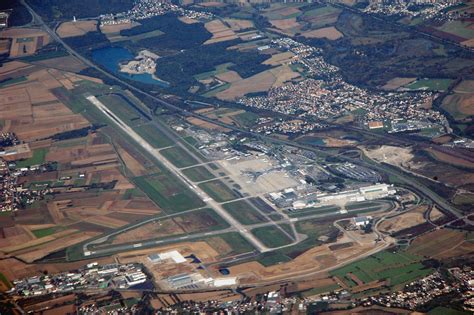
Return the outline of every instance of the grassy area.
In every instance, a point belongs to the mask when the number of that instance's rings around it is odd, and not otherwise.
[[[133,126],[138,124],[142,122],[139,113],[132,108],[124,99],[117,95],[113,95],[109,94],[110,95],[103,95],[98,97],[99,102],[100,101],[123,121],[129,126]]]
[[[433,270],[429,268],[425,268],[419,261],[420,257],[403,252],[394,253],[389,251],[384,251],[363,259],[344,267],[331,272],[331,276],[337,276],[349,286],[353,287],[357,284],[347,274],[352,273],[365,283],[377,280],[389,280],[392,287],[412,281],[430,274]]]
[[[134,197],[144,197],[146,196],[140,189],[136,188],[131,188],[133,189],[127,189],[124,194],[123,193],[122,199],[126,200],[131,199]]]
[[[40,238],[48,236],[53,234],[57,232],[57,228],[55,227],[51,227],[49,228],[45,228],[31,231],[35,237]]]
[[[333,285],[329,285],[322,287],[314,288],[308,291],[303,292],[303,295],[306,297],[324,293],[335,291],[335,290],[340,289],[340,286],[336,284],[331,284]]]
[[[203,94],[202,95],[202,96],[207,97],[214,97],[215,95],[216,94],[229,88],[231,84],[230,83],[226,83],[210,90]]]
[[[472,314],[469,312],[461,311],[453,309],[440,306],[437,307],[433,309],[428,312],[429,315],[465,315]]]
[[[40,149],[36,149],[33,151],[33,155],[31,158],[23,160],[16,162],[17,168],[30,167],[28,166],[43,164],[45,161],[46,154],[48,153],[48,148],[38,148]]]
[[[223,206],[227,212],[229,212],[235,219],[241,223],[246,225],[264,222],[267,222],[268,220],[255,210],[256,209],[245,200],[239,200],[234,202],[228,203]]]
[[[469,39],[474,38],[474,30],[472,29],[472,25],[471,23],[466,21],[466,22],[458,20],[453,20],[455,21],[449,21],[445,23],[440,27],[436,28],[445,32],[453,34],[457,36],[465,38],[466,40]]]
[[[256,120],[260,117],[256,114],[251,112],[246,112],[244,113],[243,113],[232,116],[232,119],[235,121],[241,126],[247,127],[252,126],[256,123]]]
[[[20,58],[20,60],[30,62],[40,61],[43,60],[56,58],[60,57],[64,57],[69,55],[67,51],[52,51],[48,52],[41,53],[32,56],[28,56]]]
[[[339,206],[331,205],[332,206],[312,207],[303,209],[292,212],[287,213],[291,217],[296,217],[310,215],[321,214],[327,214],[331,213],[338,214],[340,208]]]
[[[173,164],[177,167],[181,168],[184,167],[188,167],[200,163],[196,159],[180,147],[171,147],[173,148],[168,148],[161,151],[160,152],[161,154]]]
[[[204,206],[205,204],[197,195],[188,188],[179,180],[169,173],[162,173],[158,174],[143,176],[134,178],[134,182],[144,193],[164,210],[170,213],[174,213]]]
[[[214,180],[212,181],[211,181],[199,184],[199,187],[205,191],[210,197],[219,202],[224,202],[229,201],[235,199],[239,197],[236,193],[225,185],[222,181],[218,180]]]
[[[0,88],[1,88],[14,84],[20,83],[28,80],[27,79],[25,76],[23,76],[21,77],[16,78],[5,80],[7,81],[0,82]]]
[[[262,227],[252,230],[252,234],[253,234],[265,245],[272,248],[278,247],[290,244],[293,241],[280,231],[277,227],[273,226],[268,226],[266,227]]]
[[[376,202],[358,202],[356,203],[350,203],[345,206],[346,209],[349,210],[354,210],[373,207],[380,205]]]
[[[0,281],[4,283],[7,288],[10,289],[12,286],[10,282],[7,278],[3,273],[0,273]]]
[[[135,131],[142,137],[151,145],[155,148],[162,148],[174,145],[174,142],[163,134],[156,126],[149,124],[145,124],[134,128]]]
[[[215,176],[204,166],[197,166],[195,167],[189,168],[182,171],[184,175],[194,182],[198,182],[208,180],[215,178]]]
[[[211,241],[215,238],[219,238],[223,240],[232,248],[232,252],[230,254],[234,255],[239,254],[250,252],[256,249],[244,238],[238,233],[236,232],[230,232],[232,233],[228,233],[220,235],[210,238],[208,242],[212,248],[213,242]]]
[[[275,252],[271,252],[267,253],[261,254],[263,255],[256,260],[265,267],[274,265],[291,261],[291,258],[281,253]]]
[[[453,81],[454,80],[448,79],[421,79],[409,84],[404,87],[413,90],[424,89],[429,90],[440,91],[446,91]]]

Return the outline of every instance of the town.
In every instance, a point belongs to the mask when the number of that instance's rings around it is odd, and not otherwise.
[[[399,127],[396,121],[410,121],[411,125],[424,125],[430,128],[437,128],[442,131],[449,127],[447,120],[441,113],[432,109],[425,109],[421,104],[430,104],[437,95],[426,91],[414,92],[387,92],[366,90],[347,83],[343,80],[336,67],[325,62],[321,54],[321,49],[309,46],[289,38],[280,38],[272,41],[272,45],[281,49],[286,49],[296,55],[290,63],[303,66],[309,77],[297,83],[288,83],[280,87],[270,89],[266,96],[243,97],[238,102],[246,106],[273,111],[303,119],[308,123],[308,118],[317,122],[332,121],[350,114],[357,115],[358,123],[363,127],[373,129],[385,128],[392,132],[408,131],[410,127]],[[293,131],[298,130],[304,132],[304,128],[293,128]]]

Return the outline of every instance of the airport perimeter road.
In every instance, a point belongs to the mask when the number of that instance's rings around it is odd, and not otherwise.
[[[214,124],[236,131],[248,134],[264,141],[273,143],[286,145],[315,152],[324,156],[336,156],[342,160],[367,167],[383,173],[396,176],[404,183],[416,192],[430,200],[444,210],[459,218],[463,217],[462,213],[443,198],[417,180],[415,176],[382,164],[374,164],[351,158],[338,156],[338,154],[332,154],[308,145],[304,145],[291,141],[279,139],[242,129],[234,125],[228,124],[222,122],[197,113],[192,112],[170,103],[136,87],[108,72],[99,67],[89,60],[78,53],[68,45],[52,30],[46,24],[38,14],[23,0],[20,1],[27,9],[37,23],[41,25],[46,32],[56,41],[62,45],[71,54],[90,67],[93,68],[105,76],[125,86],[134,92],[141,95],[152,99],[163,106],[174,111],[179,115],[195,117]]]
[[[233,227],[259,251],[264,253],[270,249],[265,246],[249,231],[239,222],[232,217],[221,205],[209,196],[206,192],[186,178],[182,173],[180,169],[168,161],[159,151],[160,150],[154,148],[112,112],[94,96],[88,96],[87,99],[89,101],[95,106],[105,115],[111,119],[121,129],[137,142],[140,146],[154,157],[176,176],[180,179],[206,203],[213,209],[226,221]]]

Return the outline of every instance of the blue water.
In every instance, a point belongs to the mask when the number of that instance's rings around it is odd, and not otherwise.
[[[92,51],[92,58],[94,62],[104,67],[111,72],[124,78],[148,84],[158,85],[162,87],[168,87],[170,83],[163,81],[154,79],[152,75],[147,73],[145,74],[129,74],[121,72],[120,71],[119,63],[132,60],[134,59],[134,55],[126,49],[121,47],[108,47],[97,49]]]

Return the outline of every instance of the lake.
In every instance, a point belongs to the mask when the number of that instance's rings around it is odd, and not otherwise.
[[[133,60],[135,56],[128,50],[124,48],[120,47],[108,47],[104,48],[96,49],[92,51],[92,60],[96,63],[102,66],[108,70],[121,77],[143,83],[157,85],[163,87],[168,87],[169,83],[164,81],[155,79],[152,75],[147,73],[143,74],[131,74],[125,73],[120,71],[119,63],[128,61]]]

